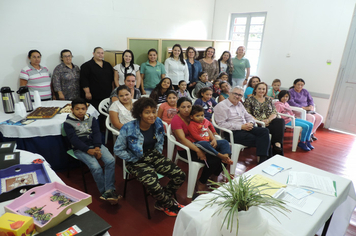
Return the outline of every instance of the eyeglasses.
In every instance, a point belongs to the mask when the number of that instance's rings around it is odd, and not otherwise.
[[[71,55],[65,55],[61,57],[65,58],[71,58],[73,56]]]
[[[242,94],[237,93],[233,92],[231,93],[235,96],[242,97],[244,95]]]

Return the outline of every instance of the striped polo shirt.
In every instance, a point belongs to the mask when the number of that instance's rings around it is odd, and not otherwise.
[[[48,67],[42,66],[40,64],[41,69],[37,70],[31,64],[22,69],[20,75],[20,79],[22,79],[28,81],[27,86],[29,89],[30,94],[32,99],[33,99],[34,91],[38,91],[41,98],[41,100],[47,99],[51,99],[51,90],[50,86],[51,82],[50,74],[47,68]]]

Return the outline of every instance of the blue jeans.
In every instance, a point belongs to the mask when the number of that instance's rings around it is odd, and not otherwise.
[[[115,183],[115,159],[104,145],[101,145],[100,149],[102,154],[101,160],[104,162],[105,173],[104,175],[103,170],[100,165],[98,161],[95,157],[88,154],[80,150],[75,150],[74,153],[77,158],[88,166],[96,183],[99,190],[101,194],[109,190],[115,190],[114,181]]]
[[[216,156],[219,154],[217,153],[226,154],[231,154],[229,142],[226,140],[215,140],[217,141],[217,145],[216,149],[207,141],[198,141],[194,143],[196,146],[205,152],[212,155]]]
[[[295,125],[298,126],[302,127],[301,140],[301,142],[309,141],[310,140],[310,136],[313,128],[313,123],[312,123],[308,121],[296,118],[295,121]],[[291,121],[287,124],[285,125],[291,125]]]

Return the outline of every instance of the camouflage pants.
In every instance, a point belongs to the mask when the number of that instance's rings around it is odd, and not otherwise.
[[[146,152],[140,160],[134,163],[127,163],[126,167],[128,171],[136,177],[146,188],[151,195],[158,201],[160,205],[164,207],[168,207],[172,206],[174,202],[172,198],[174,194],[183,183],[185,179],[185,174],[179,167],[169,160],[163,155],[154,149],[153,151]],[[170,180],[167,185],[168,186],[163,187],[160,185],[157,173],[165,176],[169,178]]]

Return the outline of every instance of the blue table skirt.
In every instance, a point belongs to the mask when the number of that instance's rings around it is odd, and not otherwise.
[[[67,168],[68,160],[66,150],[67,150],[62,135],[54,136],[39,137],[27,138],[5,138],[0,132],[0,138],[3,142],[12,141],[16,141],[17,145],[17,148],[39,154],[43,156],[50,164],[53,170],[62,170]]]

